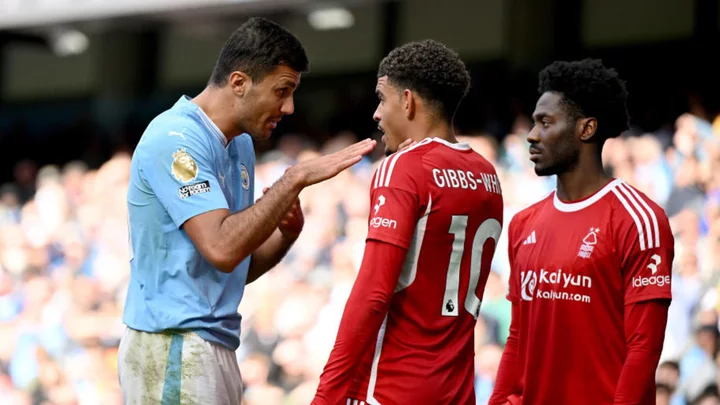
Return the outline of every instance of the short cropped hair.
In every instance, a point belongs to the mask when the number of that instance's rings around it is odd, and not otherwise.
[[[299,40],[290,32],[274,22],[261,18],[252,18],[237,29],[224,44],[212,73],[209,84],[219,87],[226,85],[229,75],[234,71],[243,71],[255,81],[260,81],[278,66],[283,65],[301,73],[307,72],[309,63],[305,50]]]
[[[467,93],[469,88],[471,79],[464,63],[457,53],[441,43],[433,40],[424,40],[417,42],[412,42],[399,47],[390,52],[380,63],[378,71],[378,78],[387,76],[390,83],[397,87],[414,91],[444,118],[451,122],[460,103]]]
[[[658,366],[658,370],[660,368],[666,368],[664,367],[670,368],[677,372],[681,371],[680,370],[679,363],[676,361],[670,360],[669,360],[661,362]]]
[[[555,92],[562,95],[562,102],[566,106],[568,114],[573,118],[588,117],[594,117],[598,120],[597,132],[601,140],[617,137],[628,129],[629,116],[627,108],[628,91],[625,84],[614,69],[605,67],[600,59],[584,59],[579,61],[557,61],[544,68],[539,74],[539,86],[538,91],[542,94],[546,92]]]

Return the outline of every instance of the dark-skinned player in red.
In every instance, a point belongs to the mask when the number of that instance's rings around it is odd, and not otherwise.
[[[674,241],[665,212],[644,194],[621,180],[613,178],[604,171],[601,157],[604,140],[618,136],[628,128],[627,89],[615,70],[606,68],[599,60],[586,59],[581,61],[552,63],[539,74],[539,97],[533,116],[534,126],[527,137],[531,159],[539,176],[557,175],[557,189],[540,201],[516,214],[509,225],[509,255],[511,270],[508,299],[512,302],[512,321],[490,405],[534,405],[606,405],[655,404],[655,371],[661,354],[671,295],[670,283]]]

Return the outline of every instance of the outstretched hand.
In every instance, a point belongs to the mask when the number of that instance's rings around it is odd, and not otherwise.
[[[366,139],[334,153],[322,156],[302,162],[289,169],[295,175],[299,176],[302,186],[305,187],[318,183],[333,177],[342,171],[350,167],[360,161],[363,156],[371,152],[374,148],[376,144],[376,140]]]

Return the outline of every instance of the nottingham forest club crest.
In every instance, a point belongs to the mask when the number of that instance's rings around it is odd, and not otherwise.
[[[198,172],[198,168],[197,164],[189,153],[183,148],[182,148],[173,153],[172,172],[173,176],[179,181],[186,183],[197,178]]]
[[[590,257],[598,240],[598,234],[601,230],[598,228],[591,227],[589,232],[584,238],[578,254],[579,257],[587,259]]]

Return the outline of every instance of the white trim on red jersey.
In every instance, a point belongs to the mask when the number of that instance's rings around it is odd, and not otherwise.
[[[433,139],[427,138],[422,141],[402,151],[394,153],[385,159],[377,170],[374,183],[372,188],[387,187],[389,186],[391,177],[395,166],[400,157],[410,151],[420,146],[428,144]]]
[[[400,291],[410,286],[413,282],[417,274],[418,260],[426,229],[426,225],[432,206],[432,199],[429,194],[427,207],[423,215],[417,222],[404,264],[395,291]],[[469,144],[465,143],[453,144],[438,138],[426,138],[409,148],[389,156],[381,163],[376,172],[372,188],[389,187],[395,167],[401,156],[418,147],[429,144],[434,141],[460,151],[471,150]],[[377,382],[378,367],[383,346],[387,320],[387,314],[378,333],[368,385],[366,401],[367,405],[381,405],[374,397],[374,393]],[[361,402],[347,397],[347,405],[354,405]]]
[[[468,143],[464,142],[454,144],[439,138],[426,138],[418,143],[402,151],[393,154],[385,159],[380,165],[377,171],[373,185],[373,188],[384,187],[388,187],[395,167],[400,157],[410,151],[420,146],[429,144],[431,142],[437,142],[456,150],[465,151],[471,149]]]
[[[415,280],[417,273],[419,255],[423,242],[427,223],[432,204],[432,199],[431,195],[428,195],[428,204],[425,212],[423,215],[417,222],[404,264],[396,287],[395,292],[400,291],[410,286]]]
[[[599,191],[589,198],[580,202],[572,203],[566,203],[561,201],[557,196],[557,192],[554,192],[553,201],[555,208],[563,212],[573,212],[581,210],[588,207],[596,202],[606,195],[606,194],[614,189],[618,184],[622,183],[622,180],[616,179],[609,183]]]
[[[609,183],[594,195],[586,200],[574,203],[568,203],[560,201],[556,191],[553,197],[553,204],[558,211],[567,212],[574,212],[579,211],[592,205],[602,198],[608,193],[613,193],[623,206],[632,219],[638,232],[638,240],[641,251],[660,247],[660,231],[657,216],[648,203],[634,188],[625,182],[619,179],[615,179]]]
[[[641,251],[646,250],[645,240],[644,235],[643,228],[638,217],[636,213],[630,206],[627,201],[617,190],[613,189],[613,192],[625,208],[635,223],[639,237],[639,242]]]
[[[374,397],[374,392],[377,379],[377,372],[384,339],[385,332],[387,323],[387,314],[378,333],[378,337],[376,343],[372,366],[371,369],[371,373],[368,384],[367,398],[366,398],[368,405],[381,405]]]
[[[660,247],[660,235],[657,216],[644,197],[643,197],[631,186],[619,179],[615,179],[608,184],[588,199],[575,203],[566,203],[561,201],[557,196],[556,191],[553,197],[553,203],[555,208],[563,212],[576,212],[592,205],[610,192],[612,192],[625,209],[634,222],[638,233],[638,240],[641,252],[647,249]]]
[[[635,191],[625,183],[621,183],[614,192],[617,196],[617,190],[621,191],[632,205],[636,213],[639,213],[642,218],[644,226],[639,232],[642,240],[643,234],[647,237],[647,248],[659,247],[659,233],[657,230],[657,220],[655,214],[639,196],[637,193],[632,194],[630,193]],[[651,228],[650,221],[647,214],[640,206],[638,202],[639,200],[647,210],[655,226],[655,234],[656,238],[653,238],[653,229]],[[641,240],[641,251],[643,244]]]
[[[431,140],[445,145],[451,148],[458,150],[464,151],[469,150],[471,149],[470,145],[466,142],[455,143],[451,143],[445,140],[440,138],[434,137],[435,138],[430,138]]]
[[[413,283],[417,274],[418,260],[423,241],[427,223],[432,204],[432,198],[428,195],[428,205],[426,210],[422,217],[418,220],[408,252],[395,291],[396,292],[408,287]],[[387,315],[386,315],[377,337],[375,349],[368,386],[367,398],[366,399],[368,405],[381,405],[374,397],[374,391],[377,379],[377,372],[384,339],[385,329],[387,322]]]
[[[650,215],[653,224],[653,228],[651,231],[648,225],[648,234],[654,234],[655,238],[655,242],[654,246],[649,246],[657,248],[660,247],[660,235],[658,222],[657,217],[655,213],[650,207],[646,201],[646,199],[640,196],[634,188],[623,182],[623,187],[627,188],[632,194],[641,204]],[[648,239],[651,240],[651,238]]]
[[[654,212],[637,192],[630,186],[623,182],[616,188],[612,190],[629,214],[635,223],[639,239],[640,250],[644,251],[647,249],[660,247],[660,242],[657,218]],[[649,214],[654,226],[651,227],[647,214]],[[642,224],[638,215],[638,212],[643,220]],[[644,211],[640,206],[641,204],[645,209]],[[618,189],[622,191],[622,193]]]

